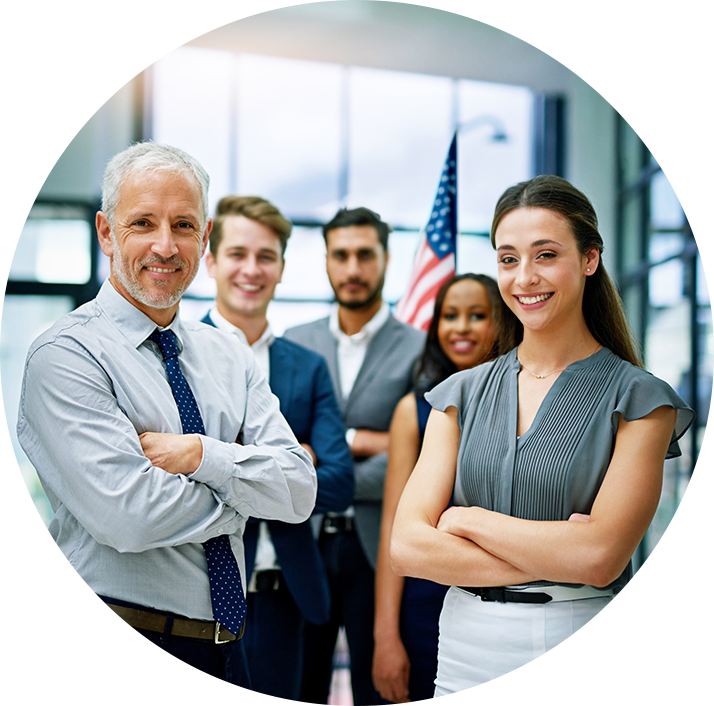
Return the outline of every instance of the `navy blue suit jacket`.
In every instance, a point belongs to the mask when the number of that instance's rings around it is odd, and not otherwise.
[[[351,505],[354,493],[353,459],[345,438],[345,429],[326,362],[323,357],[297,344],[282,338],[275,338],[269,349],[270,367],[269,385],[280,402],[280,410],[299,442],[310,444],[317,458],[318,487],[315,512],[342,511]],[[290,524],[277,521],[268,521],[269,530],[281,569],[292,596],[306,619],[320,625],[328,620],[330,606],[329,591],[325,569],[309,521],[299,524]],[[254,568],[258,534],[258,521],[250,520],[246,526],[244,537],[246,576],[250,577]],[[215,325],[208,314],[201,321],[210,325]]]

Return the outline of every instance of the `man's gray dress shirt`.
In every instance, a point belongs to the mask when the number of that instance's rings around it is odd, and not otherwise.
[[[242,535],[247,516],[299,523],[308,518],[315,503],[316,475],[308,453],[302,449],[279,411],[278,402],[248,348],[234,337],[207,325],[175,319],[170,326],[178,337],[181,368],[196,398],[205,426],[202,463],[192,475],[173,475],[151,464],[142,452],[139,435],[147,431],[182,434],[181,422],[158,346],[147,339],[157,326],[106,282],[95,299],[62,318],[31,345],[26,362],[17,428],[19,441],[39,475],[55,513],[49,529],[68,560],[96,593],[199,619],[213,619],[204,550],[200,543],[219,534],[228,533],[246,587]]]

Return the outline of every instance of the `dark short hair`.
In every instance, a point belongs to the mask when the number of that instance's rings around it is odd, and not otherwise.
[[[218,202],[212,230],[209,239],[209,248],[213,256],[217,257],[218,250],[223,238],[223,226],[226,218],[230,216],[243,216],[269,228],[278,237],[281,247],[281,254],[283,258],[292,229],[292,223],[284,217],[276,206],[267,200],[257,196],[245,196],[229,195],[224,197]]]
[[[326,245],[329,231],[339,228],[355,226],[370,226],[374,227],[378,235],[379,241],[385,251],[388,249],[388,237],[392,229],[390,225],[382,220],[379,214],[365,207],[359,207],[352,209],[343,208],[339,210],[333,218],[328,223],[323,226],[323,235]]]

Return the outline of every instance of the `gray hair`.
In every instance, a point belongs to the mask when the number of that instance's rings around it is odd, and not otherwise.
[[[121,186],[123,182],[131,173],[163,170],[193,176],[199,185],[203,211],[203,228],[207,224],[209,216],[208,209],[208,192],[210,180],[206,171],[196,159],[180,149],[167,145],[147,141],[134,144],[111,159],[105,170],[102,187],[102,210],[107,217],[112,228],[114,227],[114,214],[119,201]]]

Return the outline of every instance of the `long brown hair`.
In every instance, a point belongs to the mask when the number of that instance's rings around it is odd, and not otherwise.
[[[579,252],[584,255],[596,247],[601,255],[603,251],[603,241],[598,229],[597,216],[591,203],[585,195],[563,178],[552,175],[539,175],[532,179],[512,186],[504,192],[497,203],[491,229],[491,241],[495,250],[495,235],[497,227],[506,214],[516,209],[527,207],[547,209],[563,217],[568,223],[576,241]],[[601,260],[596,271],[586,278],[583,300],[583,313],[586,324],[595,339],[621,358],[639,367],[643,367],[640,354],[625,316],[622,301]],[[509,308],[500,323],[502,329],[496,334],[508,351],[519,344],[523,337],[523,325]]]

